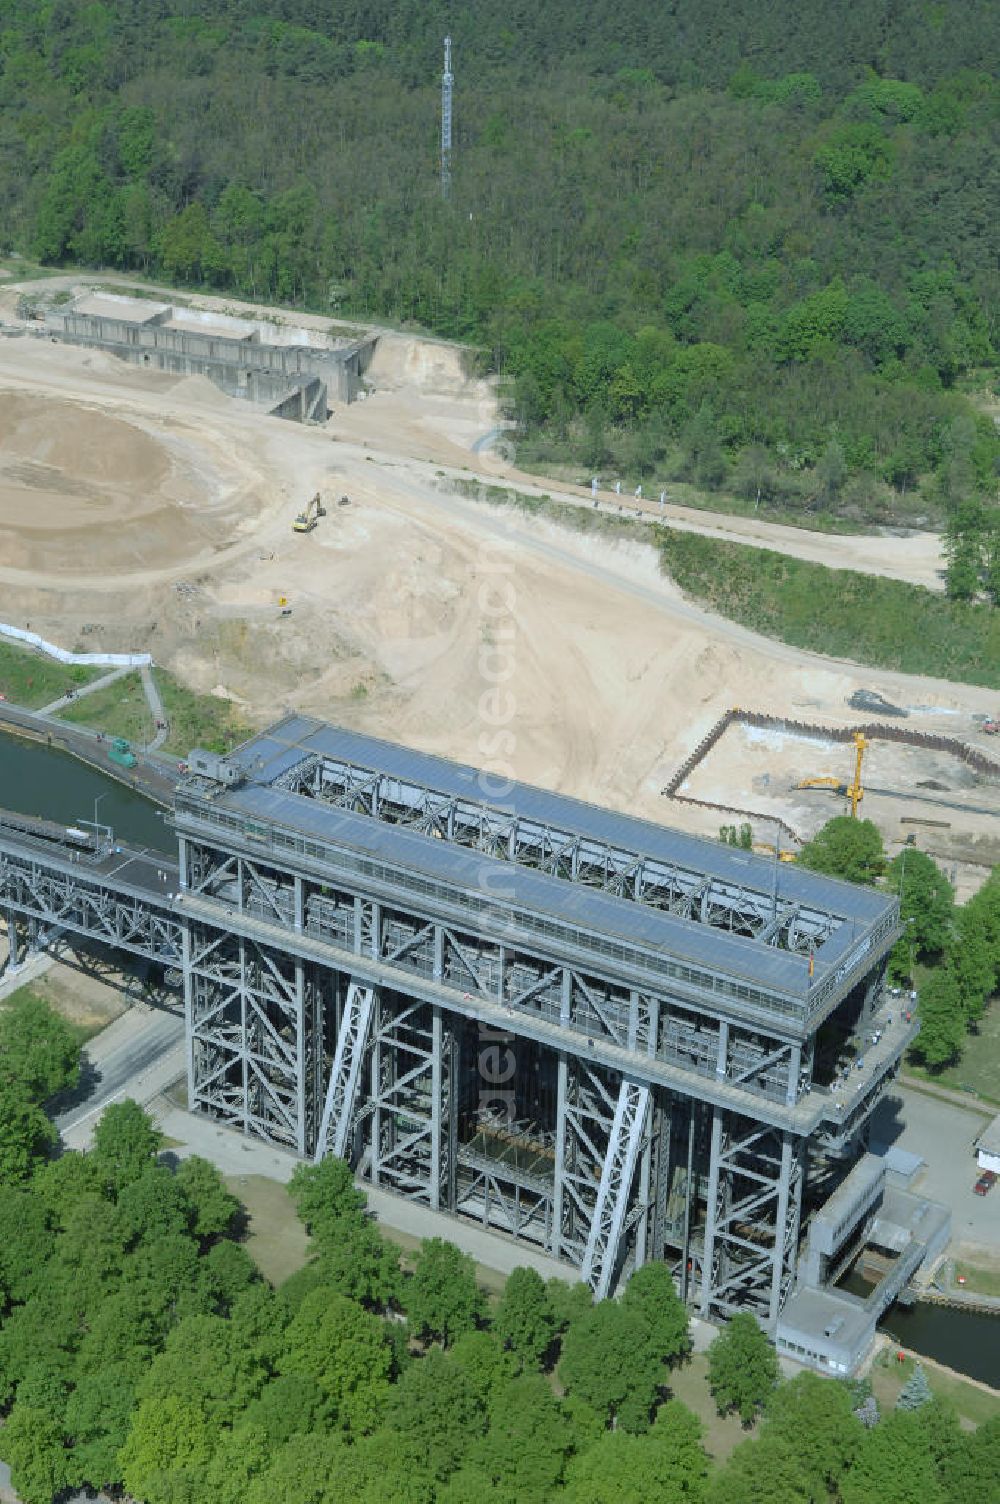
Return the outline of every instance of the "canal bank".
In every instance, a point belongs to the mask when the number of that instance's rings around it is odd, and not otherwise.
[[[92,768],[106,779],[137,791],[164,808],[171,808],[179,774],[176,761],[145,751],[135,750],[136,766],[130,769],[116,767],[108,757],[109,739],[90,727],[68,724],[45,714],[3,702],[0,706],[0,733],[60,750]],[[16,807],[6,803],[0,792],[0,807]]]
[[[44,731],[21,727],[16,736],[0,725],[0,808],[69,825],[95,819],[111,827],[121,841],[174,855],[177,844],[160,808],[143,792],[96,765],[97,759],[85,759],[46,741]]]

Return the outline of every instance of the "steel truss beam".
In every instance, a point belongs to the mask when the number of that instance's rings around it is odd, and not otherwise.
[[[374,1005],[374,990],[351,981],[344,1008],[314,1156],[317,1163],[328,1154],[344,1157],[348,1142],[348,1135],[354,1112],[363,1056],[367,1047],[369,1031]]]
[[[591,1285],[598,1300],[607,1297],[619,1260],[620,1246],[627,1213],[632,1199],[632,1188],[641,1144],[649,1117],[651,1093],[647,1085],[625,1079],[621,1084],[581,1269],[582,1279]]]
[[[492,933],[474,933],[401,905],[377,902],[327,882],[319,892],[315,883],[188,839],[186,843],[199,897],[224,904],[246,902],[249,917],[294,933],[294,914],[303,914],[302,933],[444,985],[466,1000],[480,998],[503,1007],[513,1019],[519,1016],[560,1022],[584,1037],[601,1039],[627,1051],[650,1056],[751,1096],[794,1105],[805,1083],[800,1082],[794,1046],[762,1031],[730,1022],[666,996],[656,994],[507,943]],[[702,1089],[692,1080],[691,1093]]]
[[[441,1009],[381,992],[374,1004],[369,1095],[360,1123],[364,1141],[359,1168],[373,1183],[398,1192],[436,1209],[452,1207],[455,1197],[455,1119],[453,1099],[456,1072],[455,1041]]]
[[[186,1001],[190,1058],[191,1107],[206,1109],[263,1138],[306,1152],[309,1133],[305,1071],[307,1064],[303,965],[287,954],[271,950],[247,938],[198,924],[192,925],[187,943]]]
[[[464,1146],[458,1150],[457,1192],[455,1210],[461,1215],[474,1218],[485,1226],[496,1228],[519,1240],[546,1247],[550,1243],[552,1220],[552,1185],[530,1185],[524,1177],[514,1179],[501,1165],[492,1163],[484,1156],[477,1156]]]
[[[457,797],[363,767],[310,753],[276,780],[274,785],[388,823],[401,824],[481,852],[658,908],[801,954],[817,948],[844,922],[839,915],[799,906],[775,913],[772,897],[766,892],[665,863],[464,797]]]
[[[47,867],[39,861],[0,853],[0,907],[46,929],[66,928],[94,940],[176,967],[181,957],[181,923],[145,898],[120,892],[82,871],[78,874]]]
[[[641,1265],[653,1251],[657,1168],[654,1162],[660,1124],[652,1125],[651,1094],[646,1086],[623,1080],[577,1057],[564,1057],[558,1062],[556,1152],[551,1252],[577,1265],[596,1293],[606,1294],[624,1265]]]
[[[716,1108],[712,1124],[708,1195],[701,1265],[701,1314],[727,1315],[739,1310],[752,1310],[765,1324],[773,1326],[794,1280],[803,1177],[803,1142],[795,1136]]]

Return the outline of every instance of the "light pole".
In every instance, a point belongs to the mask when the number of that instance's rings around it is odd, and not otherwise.
[[[912,917],[906,920],[906,927],[909,950],[909,973],[910,991],[912,992],[914,988],[914,936],[913,927],[916,922],[916,918]]]
[[[108,795],[108,790],[94,797],[94,817],[93,821],[95,840],[95,852],[98,852],[100,848],[100,842],[98,822],[98,809],[99,805]]]

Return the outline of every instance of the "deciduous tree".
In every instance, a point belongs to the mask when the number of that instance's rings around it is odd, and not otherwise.
[[[412,1277],[405,1288],[403,1299],[413,1329],[418,1335],[438,1340],[447,1347],[459,1336],[474,1329],[485,1312],[485,1300],[476,1282],[474,1261],[451,1243],[437,1237],[423,1240]]]
[[[493,1321],[494,1330],[500,1341],[513,1350],[527,1367],[538,1367],[554,1340],[558,1322],[545,1285],[535,1269],[520,1266],[509,1275]]]
[[[653,1405],[667,1378],[667,1369],[651,1338],[650,1323],[643,1312],[613,1300],[605,1300],[592,1307],[583,1317],[573,1323],[564,1336],[558,1371],[560,1379],[570,1393],[579,1396],[604,1416],[607,1422],[637,1433],[648,1429]]]
[[[778,1381],[779,1371],[777,1356],[773,1347],[753,1316],[747,1313],[738,1313],[732,1317],[710,1346],[708,1357],[709,1385],[720,1414],[737,1411],[745,1425],[749,1425],[768,1401]]]
[[[148,1169],[158,1152],[162,1137],[147,1113],[134,1100],[126,1099],[106,1107],[95,1129],[91,1157],[111,1191],[117,1193],[138,1179]]]
[[[858,883],[873,885],[884,870],[885,860],[881,837],[876,826],[869,820],[853,819],[849,816],[836,816],[825,824],[813,839],[804,845],[798,857],[799,864],[812,870]]]
[[[0,1014],[0,1076],[10,1079],[34,1101],[43,1102],[57,1093],[76,1084],[79,1074],[80,1046],[70,1026],[42,999],[27,989],[22,989]]]
[[[341,1430],[360,1434],[373,1430],[380,1419],[389,1390],[392,1356],[380,1320],[346,1297],[320,1288],[306,1297],[285,1333],[285,1350],[278,1363],[282,1373],[303,1375],[315,1380],[324,1394],[330,1417]]]

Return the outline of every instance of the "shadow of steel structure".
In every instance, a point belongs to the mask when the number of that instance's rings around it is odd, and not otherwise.
[[[750,1309],[771,1331],[794,1282],[812,1164],[851,1156],[916,1027],[887,1006],[883,985],[887,955],[901,931],[895,899],[523,785],[508,785],[497,800],[488,774],[300,717],[288,717],[225,759],[195,753],[174,800],[179,862],[128,850],[76,851],[41,823],[0,816],[0,912],[6,917],[12,964],[56,929],[73,930],[150,959],[184,979],[190,1107],[310,1158],[343,1153],[363,1181],[520,1238],[577,1269],[600,1297],[647,1260],[669,1261],[686,1300],[706,1316]],[[848,1088],[823,1065],[822,1033],[872,1039]]]

